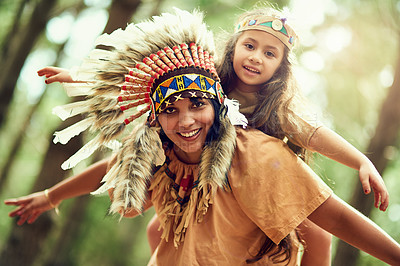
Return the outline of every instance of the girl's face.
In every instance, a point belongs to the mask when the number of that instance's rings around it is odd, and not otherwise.
[[[198,163],[206,140],[207,134],[214,122],[215,115],[213,106],[207,99],[197,98],[185,98],[175,102],[168,107],[158,116],[158,120],[165,134],[174,144],[175,152],[179,159],[186,163]]]
[[[236,85],[238,89],[244,92],[254,92],[259,90],[265,82],[271,79],[271,78],[280,65],[284,55],[284,44],[277,38],[266,32],[258,30],[248,30],[243,32],[236,43],[233,59],[233,64],[234,70],[237,76]]]

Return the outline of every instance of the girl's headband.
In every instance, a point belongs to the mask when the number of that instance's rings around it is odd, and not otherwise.
[[[264,31],[271,34],[277,38],[286,46],[291,50],[294,46],[297,41],[298,37],[294,31],[286,22],[286,18],[280,18],[272,16],[256,15],[257,16],[248,17],[242,20],[236,27],[234,32],[242,32],[248,30],[259,30]]]

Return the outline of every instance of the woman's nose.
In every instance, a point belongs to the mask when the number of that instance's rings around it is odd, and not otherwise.
[[[193,116],[193,113],[189,111],[185,111],[180,113],[180,120],[179,118],[180,127],[182,127],[184,128],[189,126],[193,124],[195,120]]]

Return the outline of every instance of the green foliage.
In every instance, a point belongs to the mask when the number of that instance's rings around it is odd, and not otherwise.
[[[385,13],[379,13],[376,7],[377,1],[336,1],[339,11],[333,15],[326,16],[324,22],[311,30],[317,42],[298,51],[298,56],[308,51],[315,51],[322,54],[325,61],[324,68],[317,74],[323,85],[310,94],[323,94],[327,101],[321,108],[326,112],[326,121],[335,130],[363,152],[373,133],[381,103],[386,95],[387,87],[383,85],[380,77],[387,72],[393,70],[398,51],[398,39],[396,33],[385,22]],[[155,211],[151,210],[143,216],[132,219],[123,219],[120,223],[116,217],[108,217],[106,213],[109,203],[107,197],[92,198],[74,246],[70,253],[71,260],[77,265],[145,265],[150,255],[145,233],[147,223]],[[32,120],[24,138],[24,142],[11,171],[11,177],[0,193],[2,199],[28,194],[34,182],[53,132],[59,121],[55,116],[50,115],[52,107],[65,103],[67,98],[59,85],[48,87],[44,101]],[[172,6],[190,10],[198,8],[206,13],[206,21],[218,35],[223,31],[230,31],[235,19],[243,10],[251,7],[259,1],[233,0],[199,0],[195,1],[177,0],[169,0],[162,3],[161,11],[170,11]],[[389,209],[384,213],[375,209],[370,217],[398,241],[400,241],[398,226],[400,219],[400,196],[396,188],[400,187],[400,163],[397,144],[394,151],[391,162],[383,175],[391,197]],[[28,91],[35,89],[21,82],[12,103],[6,124],[2,125],[0,133],[0,168],[9,152],[10,145],[19,129],[21,121],[30,109],[32,103],[28,98]],[[349,201],[353,188],[358,181],[357,171],[317,155],[314,164],[314,168],[342,199]],[[338,53],[328,52],[324,42],[328,31],[336,26],[351,32],[351,42]],[[20,1],[0,1],[0,15],[3,27],[0,28],[0,48],[4,37],[10,27]],[[13,220],[4,218],[12,208],[3,205],[0,209],[0,235],[7,236]],[[139,21],[148,17],[155,2],[154,0],[145,0],[133,20]],[[58,46],[50,42],[43,36],[37,47],[52,50],[54,54]],[[384,265],[369,256],[362,255],[358,265]],[[51,253],[51,244],[55,242],[58,230],[54,230],[47,244],[46,251]],[[63,214],[55,218],[59,230],[68,221]],[[59,10],[71,5],[79,1],[60,1]],[[61,207],[62,213],[66,213],[71,202],[66,202]],[[0,241],[0,251],[4,246],[5,236]],[[276,1],[281,8],[287,1]]]

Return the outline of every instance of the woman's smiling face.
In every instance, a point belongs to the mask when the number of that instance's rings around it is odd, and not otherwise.
[[[158,120],[165,134],[174,144],[175,152],[179,159],[186,163],[198,163],[206,140],[207,135],[214,122],[215,114],[214,109],[209,100],[200,98],[184,98],[173,103],[166,108],[158,116]]]

